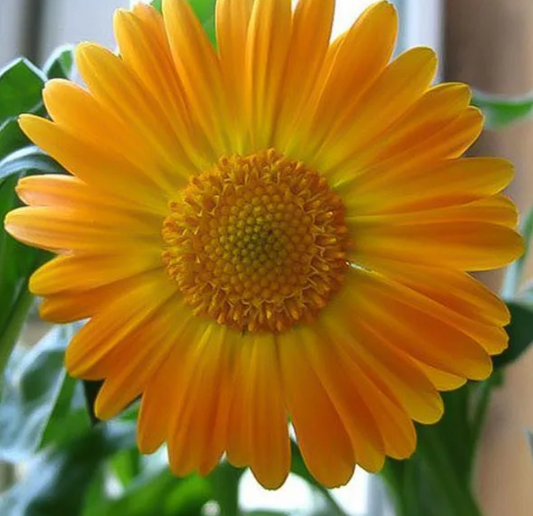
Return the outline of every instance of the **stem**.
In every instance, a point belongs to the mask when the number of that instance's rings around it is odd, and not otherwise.
[[[322,487],[319,487],[319,491],[321,492],[325,499],[329,509],[328,516],[349,516],[337,503],[333,497],[330,491]]]
[[[212,482],[215,498],[219,504],[220,508],[221,514],[226,515],[239,516],[241,513],[239,505],[239,485],[243,470],[233,467],[228,462],[224,462],[217,467],[210,477]]]
[[[459,480],[447,454],[440,444],[436,435],[430,431],[426,431],[420,441],[419,447],[425,462],[434,479],[435,489],[439,491],[447,501],[452,514],[455,516],[482,516],[482,515],[472,494],[470,485],[465,485]]]

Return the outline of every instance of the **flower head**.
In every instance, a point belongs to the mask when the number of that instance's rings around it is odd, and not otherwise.
[[[151,452],[167,441],[171,468],[179,475],[212,470],[225,452],[233,465],[250,467],[263,486],[275,488],[287,477],[290,459],[288,420],[292,422],[307,467],[322,484],[335,487],[348,481],[357,463],[369,471],[379,471],[386,456],[406,458],[415,450],[414,422],[433,423],[443,414],[439,391],[457,388],[468,379],[484,379],[492,372],[490,356],[506,349],[508,314],[504,304],[466,272],[504,266],[522,252],[514,205],[499,193],[511,180],[512,166],[502,159],[460,157],[482,131],[482,115],[470,105],[469,88],[459,83],[432,86],[437,58],[428,48],[414,48],[390,62],[396,37],[396,11],[384,0],[370,7],[345,34],[330,42],[334,0],[301,0],[292,11],[290,0],[217,0],[216,9],[217,50],[212,46],[186,0],[164,0],[162,17],[146,4],[118,11],[114,20],[120,55],[88,43],[77,47],[77,63],[87,89],[61,79],[48,82],[43,94],[51,120],[23,115],[20,126],[33,141],[60,162],[72,176],[38,176],[21,179],[17,193],[29,206],[9,213],[5,228],[20,241],[57,252],[58,256],[35,273],[29,287],[43,298],[42,317],[57,322],[90,319],[69,344],[65,365],[74,377],[106,380],[95,404],[98,417],[111,418],[136,397],[141,396],[137,443],[143,452]]]

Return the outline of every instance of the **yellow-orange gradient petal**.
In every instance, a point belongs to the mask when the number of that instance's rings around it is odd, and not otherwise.
[[[399,22],[392,3],[382,0],[370,6],[344,34],[331,41],[335,0],[217,0],[214,10],[217,43],[213,45],[188,0],[162,0],[162,14],[146,3],[115,13],[116,53],[89,42],[77,46],[76,59],[84,87],[65,80],[51,80],[42,92],[48,116],[23,115],[19,122],[24,133],[71,174],[21,178],[16,193],[29,206],[12,210],[5,219],[5,229],[20,241],[58,254],[29,280],[31,292],[44,298],[39,311],[45,320],[63,323],[88,319],[67,348],[66,367],[76,377],[104,381],[94,407],[99,418],[110,419],[140,397],[137,445],[146,454],[167,443],[170,468],[176,475],[209,474],[222,461],[251,469],[257,480],[269,490],[281,486],[289,474],[291,458],[290,423],[306,466],[317,481],[330,489],[348,483],[356,466],[377,473],[388,457],[408,458],[416,448],[415,423],[436,424],[445,409],[439,392],[459,388],[468,380],[484,380],[492,371],[491,356],[505,351],[510,313],[500,299],[468,273],[507,265],[523,252],[523,241],[516,231],[518,214],[513,202],[501,192],[512,180],[512,164],[500,158],[462,158],[482,130],[483,116],[470,104],[471,90],[462,83],[432,85],[438,60],[429,48],[410,49],[392,60]]]

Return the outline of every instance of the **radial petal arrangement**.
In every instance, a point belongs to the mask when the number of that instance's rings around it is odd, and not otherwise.
[[[116,13],[114,24],[119,54],[86,42],[77,47],[75,59],[86,87],[55,79],[46,84],[44,98],[51,120],[25,114],[19,122],[26,135],[70,171],[70,176],[32,176],[20,180],[17,193],[28,206],[10,212],[4,224],[8,232],[22,242],[55,252],[58,256],[35,273],[29,287],[42,298],[41,316],[56,323],[88,319],[67,349],[66,366],[75,377],[105,380],[95,406],[99,418],[111,418],[140,396],[138,443],[142,452],[152,452],[167,442],[171,469],[177,474],[209,473],[224,456],[235,466],[248,466],[266,488],[278,488],[286,479],[290,464],[289,421],[293,426],[304,459],[314,477],[328,488],[347,483],[357,465],[378,472],[387,456],[402,458],[412,455],[417,441],[413,422],[435,423],[444,411],[439,391],[458,388],[468,379],[482,380],[491,374],[491,356],[506,349],[509,315],[504,304],[468,273],[505,266],[522,254],[523,242],[515,230],[516,209],[501,192],[512,178],[512,165],[502,159],[461,157],[482,131],[482,115],[470,105],[469,89],[461,84],[432,85],[437,63],[434,53],[426,48],[411,49],[390,62],[398,29],[395,8],[385,0],[372,5],[340,38],[330,39],[335,0],[302,0],[293,8],[290,0],[218,0],[216,6],[217,49],[210,43],[187,0],[163,0],[163,16],[144,3]]]

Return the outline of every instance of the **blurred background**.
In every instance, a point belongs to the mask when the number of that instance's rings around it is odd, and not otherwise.
[[[398,51],[417,45],[426,45],[436,49],[441,59],[439,80],[467,82],[476,89],[484,92],[511,95],[523,95],[533,90],[533,1],[527,0],[395,0],[395,4],[400,12],[401,28]],[[511,514],[515,516],[530,516],[533,505],[533,464],[524,435],[526,429],[533,427],[533,357],[531,352],[507,370],[504,384],[492,401],[478,466],[478,491],[484,513],[488,516]],[[111,18],[114,9],[128,6],[128,0],[0,0],[0,69],[17,56],[23,55],[40,66],[57,46],[87,40],[96,41],[110,47],[114,46]],[[533,198],[533,122],[525,121],[495,132],[486,131],[473,149],[472,154],[505,156],[516,164],[516,178],[509,192],[522,211],[528,208]],[[270,509],[292,510],[304,514],[305,508],[313,504],[313,495],[306,483],[293,477],[280,492],[272,493],[263,492],[249,475],[242,479],[241,504],[249,510]],[[333,492],[348,515],[369,516],[385,514],[382,486],[376,480],[359,472],[349,486]],[[336,34],[346,29],[372,0],[337,0]],[[498,288],[499,275],[491,275],[485,279],[494,289]]]

